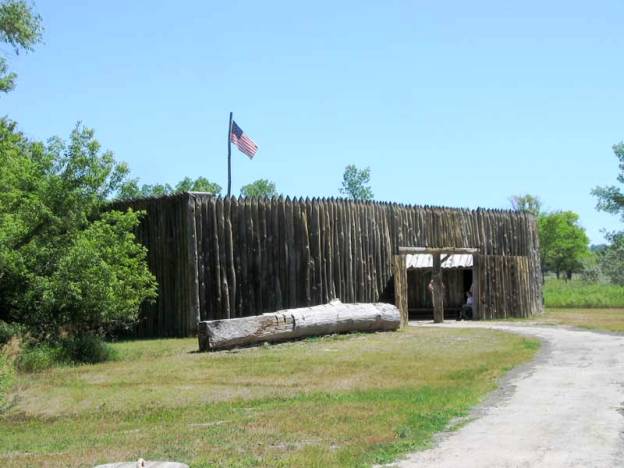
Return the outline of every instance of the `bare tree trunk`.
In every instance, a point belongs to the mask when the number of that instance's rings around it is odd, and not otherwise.
[[[344,304],[335,299],[328,304],[312,307],[285,310],[256,316],[225,320],[203,321],[198,324],[199,351],[223,349],[266,342],[276,342],[305,337],[337,333],[386,331],[399,329],[401,320],[400,313],[397,307],[391,304],[379,303]]]

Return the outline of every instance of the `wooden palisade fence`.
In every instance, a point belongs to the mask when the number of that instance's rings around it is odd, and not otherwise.
[[[324,304],[337,297],[343,302],[394,302],[393,257],[401,246],[474,248],[479,249],[478,300],[480,318],[525,317],[542,311],[542,289],[536,221],[530,214],[501,210],[474,210],[407,205],[377,202],[356,202],[342,199],[238,198],[222,198],[199,193],[185,193],[167,197],[116,203],[113,207],[120,209],[128,207],[147,211],[137,232],[140,239],[149,249],[149,264],[159,283],[159,299],[153,304],[145,304],[137,334],[141,336],[185,336],[196,334],[197,321],[249,316],[283,309]]]

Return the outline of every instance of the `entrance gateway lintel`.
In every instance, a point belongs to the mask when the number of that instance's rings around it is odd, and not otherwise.
[[[450,247],[440,248],[418,247],[399,247],[399,255],[414,254],[475,254],[479,252],[479,249],[473,248],[460,248]]]
[[[399,255],[395,255],[394,268],[395,302],[401,313],[402,321],[402,325],[407,325],[408,318],[407,301],[407,272],[405,259],[408,254],[429,254],[433,256],[432,277],[434,284],[433,304],[434,306],[434,322],[439,323],[444,322],[444,312],[442,296],[434,292],[442,289],[442,278],[441,255],[464,254],[469,254],[473,256],[473,281],[474,287],[473,296],[475,299],[473,303],[473,314],[474,318],[478,318],[479,278],[479,249],[475,248],[453,247],[431,248],[433,247],[399,247]]]

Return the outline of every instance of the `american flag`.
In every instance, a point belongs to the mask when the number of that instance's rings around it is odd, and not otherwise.
[[[258,147],[252,139],[248,137],[236,123],[237,122],[233,121],[232,122],[230,137],[231,142],[235,144],[241,152],[248,156],[252,160],[258,148]]]

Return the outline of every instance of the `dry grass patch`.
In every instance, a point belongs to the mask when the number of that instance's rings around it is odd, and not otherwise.
[[[538,318],[539,322],[550,324],[571,326],[600,331],[607,331],[611,332],[624,333],[624,308],[619,308],[599,309],[595,308],[585,309],[581,308],[567,309],[552,308],[546,310],[543,316]]]
[[[423,446],[454,417],[463,415],[489,390],[504,371],[532,357],[537,342],[519,336],[485,330],[465,330],[414,328],[401,332],[319,338],[299,342],[209,354],[195,354],[196,340],[157,340],[115,344],[121,360],[95,365],[52,369],[38,374],[20,374],[13,394],[14,404],[0,420],[0,462],[4,465],[77,465],[128,459],[173,459],[199,466],[352,466],[387,461],[413,448]]]

